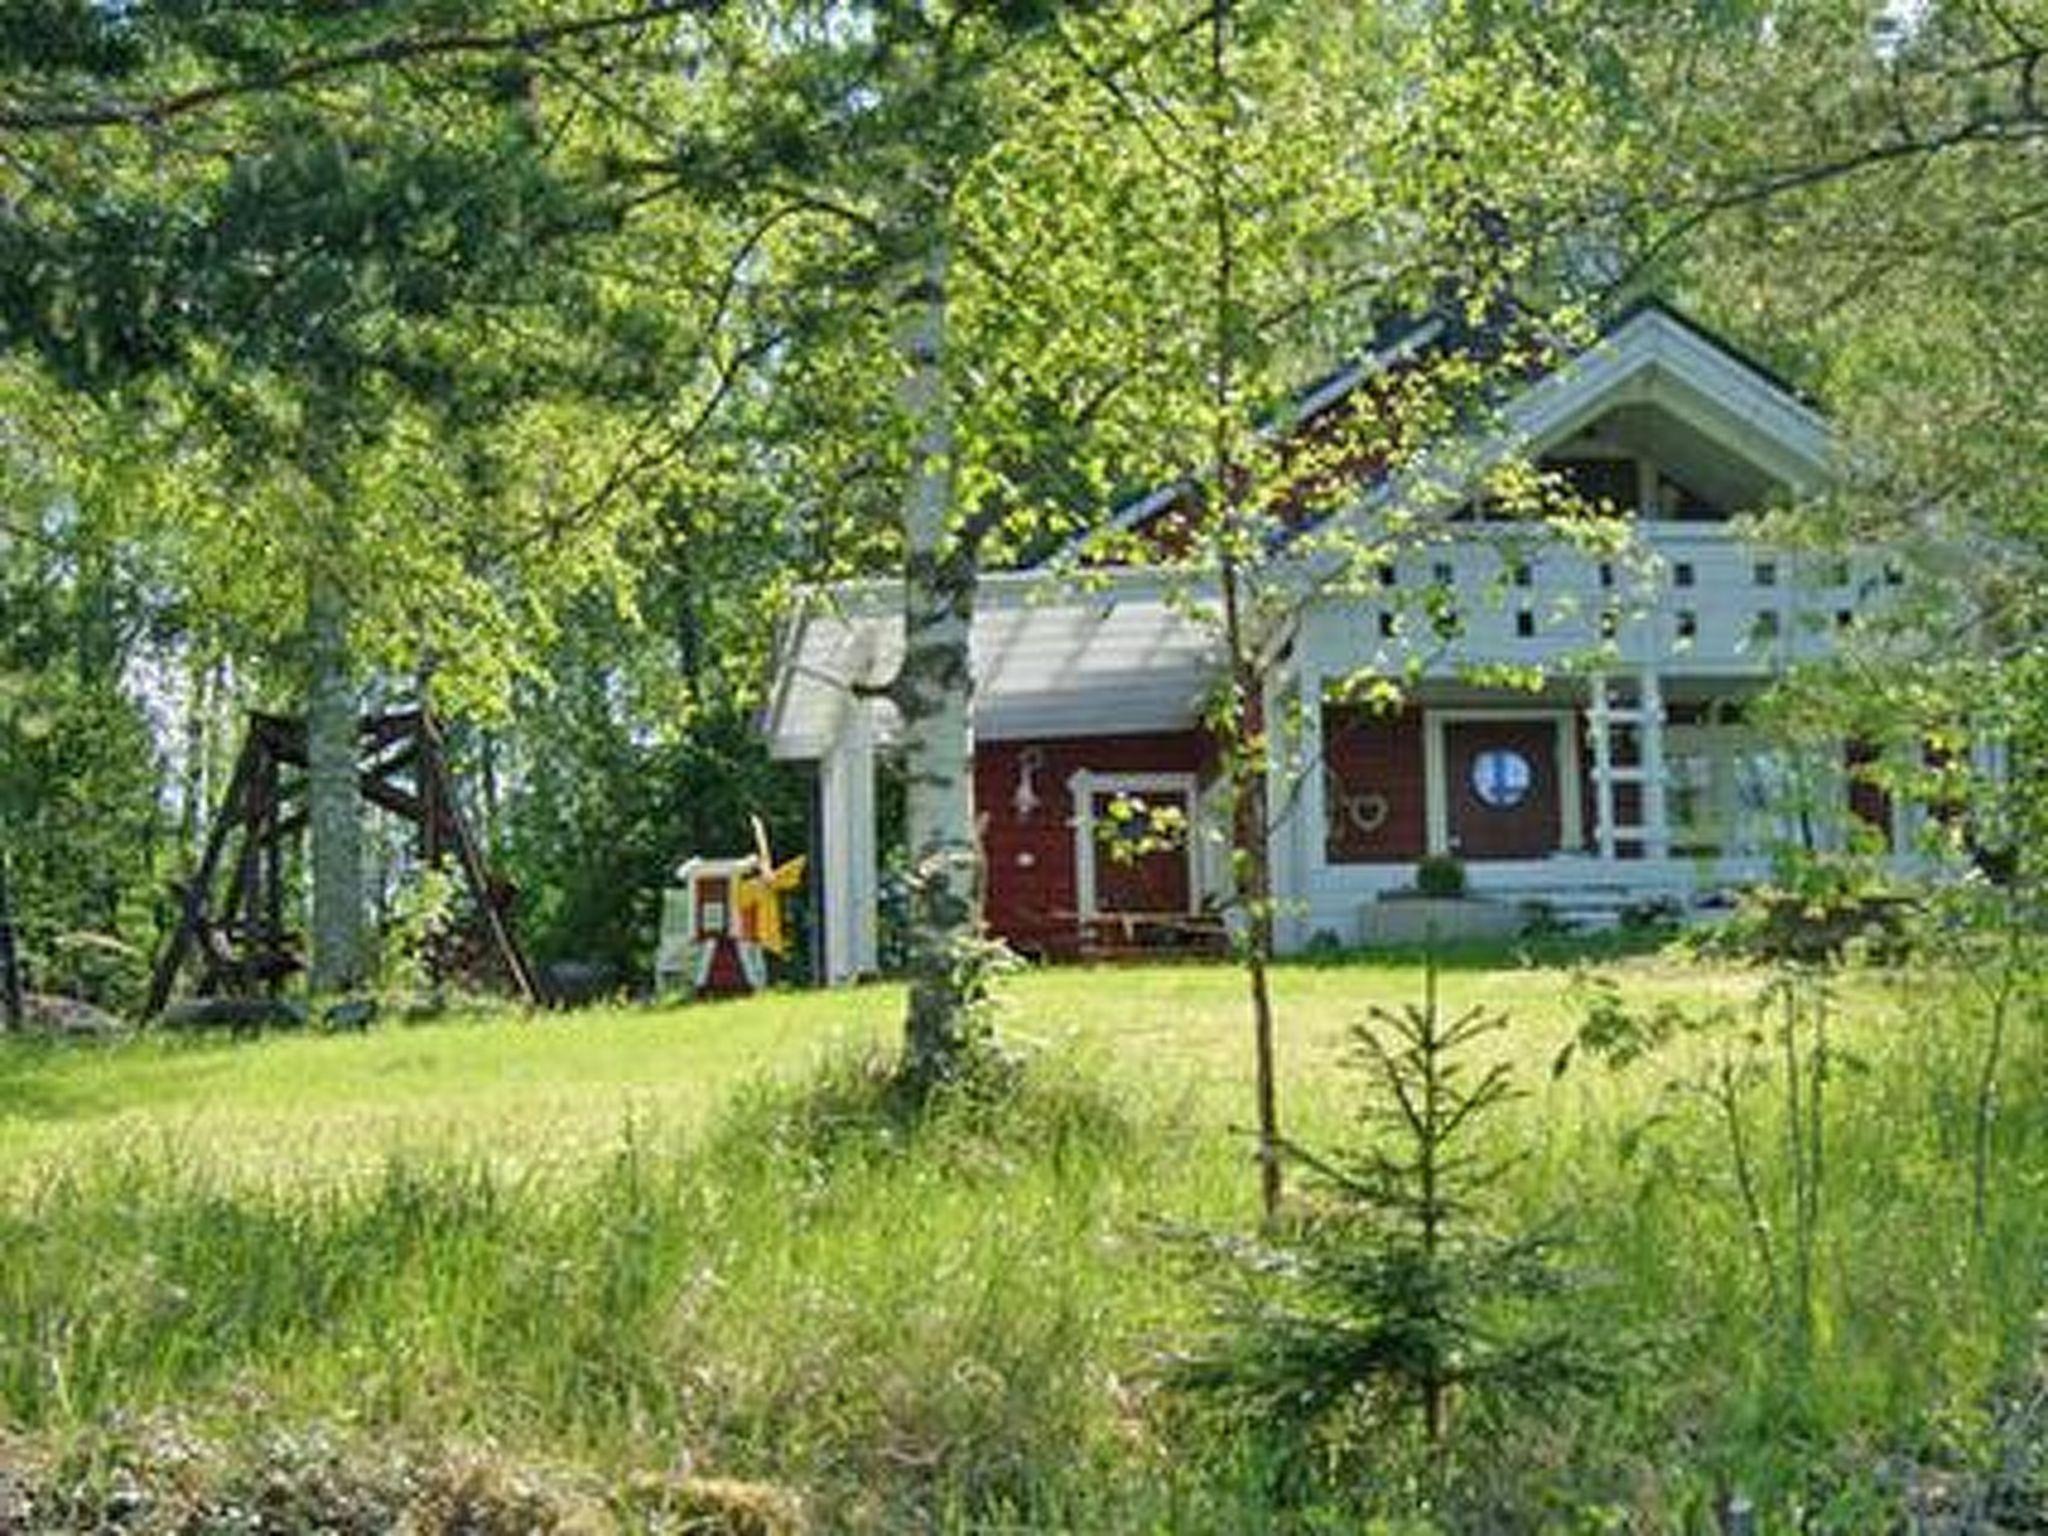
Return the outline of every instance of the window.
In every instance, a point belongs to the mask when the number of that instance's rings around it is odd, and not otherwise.
[[[1697,613],[1692,610],[1679,610],[1676,616],[1676,633],[1678,638],[1687,640],[1696,638],[1698,631]]]
[[[1523,638],[1535,637],[1536,629],[1536,620],[1534,612],[1526,608],[1518,610],[1515,621],[1517,636]]]
[[[1724,520],[1726,514],[1719,506],[1666,475],[1660,475],[1655,483],[1657,515],[1665,519],[1696,522]]]
[[[1516,808],[1527,799],[1533,784],[1533,769],[1528,759],[1518,751],[1506,748],[1489,748],[1476,753],[1472,760],[1470,774],[1472,791],[1481,803],[1490,808],[1503,810]]]
[[[1667,759],[1668,814],[1674,850],[1692,853],[1715,851],[1719,838],[1714,760],[1705,750],[1681,751],[1673,752]]]
[[[1773,587],[1777,585],[1778,573],[1776,562],[1771,561],[1758,561],[1753,568],[1753,584],[1758,587]]]
[[[1641,500],[1638,464],[1633,458],[1561,460],[1546,466],[1563,480],[1566,492],[1590,510],[1624,514],[1637,513]]]
[[[1691,588],[1695,586],[1696,574],[1694,564],[1682,561],[1674,564],[1672,572],[1673,585],[1678,588]]]

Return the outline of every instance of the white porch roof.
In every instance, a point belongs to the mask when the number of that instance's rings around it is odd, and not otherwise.
[[[1219,648],[1212,631],[1187,613],[1185,582],[1177,587],[1154,572],[1121,571],[1090,578],[1084,591],[1037,572],[987,575],[979,587],[971,638],[976,683],[975,730],[980,739],[1121,734],[1185,729],[1195,723],[1219,669]],[[799,760],[821,757],[839,734],[856,685],[883,685],[893,676],[904,650],[900,582],[877,579],[810,593],[784,629],[763,724],[774,757]],[[898,727],[893,706],[877,698],[872,705],[876,735],[887,742]]]

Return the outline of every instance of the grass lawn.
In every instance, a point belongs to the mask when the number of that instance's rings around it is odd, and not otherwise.
[[[629,1117],[667,1124],[698,1125],[741,1083],[760,1076],[798,1074],[825,1055],[889,1037],[900,1001],[891,988],[837,994],[795,993],[733,1003],[661,1009],[591,1009],[568,1014],[500,1015],[414,1025],[382,1025],[362,1035],[274,1034],[249,1042],[224,1036],[147,1036],[109,1048],[21,1048],[0,1055],[0,1181],[84,1158],[156,1149],[261,1177],[326,1179],[374,1170],[392,1153],[461,1152],[560,1162],[610,1146]]]
[[[593,1008],[569,1014],[381,1026],[364,1035],[145,1037],[107,1049],[21,1046],[0,1053],[0,1186],[79,1161],[154,1151],[265,1179],[323,1179],[375,1171],[390,1154],[458,1151],[559,1165],[607,1152],[628,1119],[662,1129],[700,1127],[742,1083],[800,1077],[834,1055],[893,1043],[900,1029],[901,989],[882,984],[834,993],[794,992],[708,1006]],[[1199,1122],[1221,1131],[1247,1114],[1248,1028],[1242,978],[1223,965],[1039,969],[1006,987],[999,1026],[1017,1044],[1077,1053],[1114,1083],[1150,1097],[1183,1098],[1200,1106]],[[1345,1089],[1336,1077],[1346,1031],[1372,1007],[1414,998],[1420,972],[1411,960],[1282,967],[1276,977],[1282,1071],[1293,1102],[1320,1121]],[[1568,1031],[1569,961],[1540,965],[1484,954],[1444,972],[1444,997],[1456,1007],[1479,1001],[1514,1012],[1513,1047],[1538,1077]],[[1617,964],[1633,997],[1698,999],[1708,992],[1742,995],[1754,979],[1646,957]]]
[[[2048,1051],[2037,1023],[2014,1033],[1982,1231],[1968,1200],[1980,1026],[1951,990],[1863,976],[1836,988],[1811,1342],[1794,1368],[1715,1107],[1686,1083],[1745,1039],[1680,1047],[1620,1073],[1582,1062],[1559,1079],[1550,1066],[1578,1023],[1572,967],[1493,956],[1446,967],[1444,1000],[1511,1010],[1504,1051],[1525,1091],[1492,1132],[1489,1153],[1513,1160],[1502,1220],[1555,1222],[1586,1281],[1557,1305],[1612,1348],[1617,1386],[1487,1430],[1483,1454],[1460,1461],[1459,1500],[1354,1478],[1317,1493],[1279,1490],[1244,1438],[1161,1394],[1157,1364],[1205,1327],[1207,1289],[1159,1236],[1160,1223],[1249,1231],[1253,1205],[1246,1013],[1240,976],[1223,966],[1040,970],[1005,987],[1003,1032],[1041,1050],[1029,1093],[1008,1107],[959,1106],[914,1132],[877,1111],[856,1057],[895,1040],[901,996],[892,986],[703,1006],[380,1027],[365,1035],[0,1048],[0,1506],[6,1501],[6,1432],[104,1473],[119,1427],[165,1415],[267,1467],[283,1428],[325,1425],[346,1444],[477,1445],[521,1468],[572,1467],[603,1491],[684,1466],[776,1490],[821,1529],[1257,1529],[1319,1507],[1337,1530],[1377,1515],[1560,1529],[1503,1512],[1549,1509],[1567,1529],[1686,1528],[1732,1485],[1812,1529],[1865,1530],[1894,1518],[1922,1469],[1959,1486],[2012,1451],[2001,1403],[2031,1380],[2048,1226],[2037,1191],[2048,1176]],[[1277,976],[1284,1114],[1305,1140],[1324,1145],[1353,1132],[1345,1033],[1372,1008],[1417,997],[1420,967],[1402,959],[1282,967]],[[1601,962],[1631,1007],[1746,1001],[1758,975],[1646,954]],[[1738,1115],[1767,1222],[1789,1211],[1784,1114],[1765,1051],[1739,1091]],[[626,1529],[775,1528],[663,1521],[641,1508]]]

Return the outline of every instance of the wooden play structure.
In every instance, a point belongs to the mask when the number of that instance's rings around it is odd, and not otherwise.
[[[306,827],[307,731],[301,719],[255,713],[196,870],[189,881],[174,888],[180,905],[176,925],[154,971],[147,1010],[152,1017],[163,1011],[189,961],[195,969],[194,993],[201,998],[273,996],[304,964],[286,920],[285,856]],[[456,933],[434,961],[436,972],[496,970],[528,1005],[543,1001],[539,982],[511,929],[508,890],[492,881],[454,793],[440,729],[428,710],[415,708],[365,717],[360,724],[358,783],[364,801],[415,826],[421,863],[428,869],[454,864],[474,907],[469,933]]]
[[[756,852],[742,857],[691,857],[676,872],[677,884],[665,891],[655,981],[659,995],[738,996],[758,991],[767,984],[767,957],[787,954],[789,937],[783,910],[784,899],[802,885],[806,861],[802,855],[779,865],[774,861],[762,823],[753,819]]]

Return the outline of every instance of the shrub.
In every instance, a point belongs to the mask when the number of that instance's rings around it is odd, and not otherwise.
[[[1461,861],[1450,855],[1432,855],[1421,860],[1417,865],[1415,883],[1417,891],[1424,896],[1442,899],[1460,899],[1467,891],[1466,871]]]

